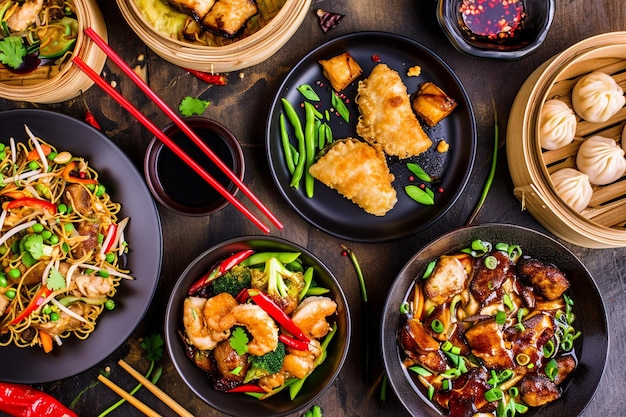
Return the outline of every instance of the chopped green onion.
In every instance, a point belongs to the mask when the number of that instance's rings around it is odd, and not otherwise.
[[[513,386],[514,387],[509,388],[508,393],[511,398],[516,398],[519,394],[519,390],[517,387]]]
[[[405,191],[408,196],[415,201],[421,204],[428,205],[434,205],[434,200],[433,195],[430,194],[425,190],[429,190],[429,188],[423,189],[415,185],[412,184],[405,186]]]
[[[410,310],[409,304],[408,302],[404,302],[400,305],[400,309],[399,309],[401,314],[408,314]]]
[[[307,99],[313,101],[320,101],[320,98],[310,85],[306,84],[303,84],[299,86],[298,85],[297,90]]]
[[[485,399],[489,402],[498,401],[504,398],[504,394],[501,389],[495,388],[489,389],[491,390],[486,391],[484,395]]]
[[[524,366],[528,365],[530,361],[530,357],[527,354],[521,353],[516,356],[516,361],[520,366]]]
[[[428,396],[429,400],[432,400],[433,396],[434,396],[435,390],[434,386],[433,386],[429,384],[428,389]]]
[[[440,349],[445,352],[449,352],[452,348],[453,346],[451,342],[450,341],[446,341],[441,345]]]
[[[544,345],[543,350],[544,357],[548,358],[552,357],[555,352],[555,346],[553,341],[552,340],[548,340],[548,342]]]
[[[461,351],[461,348],[457,346],[453,346],[450,350],[451,353],[455,354],[460,355]]]
[[[508,251],[509,245],[506,243],[504,243],[500,242],[495,245],[495,249],[499,251],[507,252]]]
[[[503,311],[498,311],[495,316],[495,322],[500,325],[503,325],[506,321],[506,313]]]
[[[545,366],[545,367],[544,371],[547,377],[553,382],[558,373],[558,365],[556,360],[555,359],[551,359]]]
[[[484,260],[484,263],[487,268],[491,270],[495,269],[498,265],[498,260],[494,257],[496,256],[489,255],[491,256],[487,256]]]
[[[337,94],[337,93],[333,91],[331,95],[331,103],[332,105],[341,117],[347,122],[349,122],[350,116],[349,110],[348,110],[343,101]]]
[[[505,294],[503,298],[503,303],[510,311],[514,310],[514,305],[511,298],[509,294]]]
[[[411,367],[408,369],[414,372],[423,377],[425,377],[432,376],[432,372],[418,365],[416,365]]]
[[[422,277],[422,279],[428,279],[432,273],[436,265],[436,260],[433,260],[428,264],[424,273]]]
[[[432,178],[417,164],[415,163],[407,163],[406,165],[409,170],[419,179],[426,182],[432,182]]]
[[[443,333],[443,332],[445,329],[443,323],[438,319],[434,319],[431,323],[431,329],[437,333]]]

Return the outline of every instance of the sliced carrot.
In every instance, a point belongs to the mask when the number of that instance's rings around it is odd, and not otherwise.
[[[27,158],[28,161],[36,160],[40,159],[40,157],[37,151],[37,149],[33,149],[28,153]],[[42,149],[45,156],[48,156],[52,150],[50,146],[46,144],[42,143],[40,143],[40,145]]]
[[[53,347],[53,340],[51,336],[51,335],[44,331],[40,330],[39,333],[40,340],[45,353],[48,353],[52,351]]]

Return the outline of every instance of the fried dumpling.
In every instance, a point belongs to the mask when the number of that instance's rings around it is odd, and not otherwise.
[[[396,191],[391,184],[394,179],[388,168],[384,153],[378,145],[371,145],[353,138],[350,138],[334,142],[323,156],[318,159],[309,169],[309,173],[315,178],[361,207],[365,212],[378,216],[383,216],[394,207],[397,201]]]
[[[371,144],[377,143],[381,145],[386,154],[405,158],[420,154],[428,149],[431,145],[431,141],[424,131],[413,111],[407,89],[398,73],[384,64],[378,64],[372,71],[368,78],[359,82],[358,87],[357,102],[361,115],[356,128],[357,134]]]

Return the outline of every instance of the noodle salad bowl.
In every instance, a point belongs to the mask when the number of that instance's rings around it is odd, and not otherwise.
[[[608,348],[608,326],[603,301],[590,273],[577,257],[565,247],[546,235],[520,226],[501,224],[487,224],[454,230],[431,242],[413,256],[399,273],[388,295],[382,318],[382,347],[384,363],[392,387],[405,408],[414,416],[461,416],[459,404],[469,404],[479,411],[498,416],[524,412],[529,417],[551,417],[565,415],[580,415],[591,400],[599,385],[606,364]],[[460,262],[470,278],[456,288],[456,295],[446,298],[458,274],[452,274],[456,262]],[[433,361],[426,363],[425,344],[430,343]],[[448,278],[438,295],[435,290],[442,276]],[[550,276],[542,285],[535,279],[548,271]],[[554,289],[560,281],[560,294],[548,292],[546,285]],[[474,387],[474,396],[469,398],[465,387]],[[525,336],[539,335],[532,345]],[[454,326],[463,328],[459,338]],[[441,363],[434,357],[440,352],[443,358]],[[506,277],[502,282],[498,278],[503,270]],[[441,348],[433,351],[432,344],[441,344]],[[472,307],[472,300],[477,301],[479,308]],[[552,399],[540,405],[540,399]],[[530,296],[524,289],[533,288]],[[534,391],[541,383],[545,388]],[[417,334],[425,336],[418,341]]]
[[[199,255],[183,272],[174,287],[167,306],[165,322],[165,337],[168,352],[181,378],[195,394],[216,410],[231,415],[244,416],[285,416],[307,408],[333,384],[345,361],[351,337],[351,321],[345,296],[335,277],[321,260],[304,248],[279,238],[260,236],[233,238],[216,245]],[[234,276],[240,283],[234,283]]]

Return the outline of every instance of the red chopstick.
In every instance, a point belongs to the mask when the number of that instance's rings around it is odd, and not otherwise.
[[[105,80],[101,77],[79,57],[75,56],[73,61],[80,69],[117,102],[128,111],[153,134],[158,138],[173,152],[194,170],[199,175],[219,192],[225,198],[247,217],[265,233],[269,233],[270,229],[258,219],[254,215],[251,211],[232,195],[228,191],[225,187],[204,170],[201,166],[188,155],[173,141],[131,103],[116,90]]]

